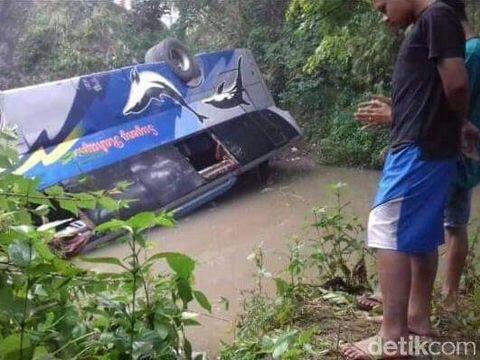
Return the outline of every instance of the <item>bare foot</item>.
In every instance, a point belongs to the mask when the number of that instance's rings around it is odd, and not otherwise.
[[[381,337],[377,335],[367,339],[351,344],[346,344],[340,348],[340,353],[343,358],[347,360],[366,360],[383,359],[387,360],[402,359],[406,359],[410,356],[402,355],[387,355],[383,353],[382,345],[383,341]]]
[[[409,319],[408,322],[408,328],[410,333],[414,335],[419,336],[422,338],[429,338],[433,337],[433,333],[431,323],[429,318],[426,319],[421,321],[420,321],[413,319]]]
[[[376,354],[372,354],[373,344],[377,343],[381,340],[379,336],[375,336],[352,344],[346,344],[340,348],[340,353],[344,359],[351,360],[368,360],[376,358]]]

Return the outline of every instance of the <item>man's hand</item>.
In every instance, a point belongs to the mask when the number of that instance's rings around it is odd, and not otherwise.
[[[354,118],[359,121],[366,124],[366,127],[382,125],[388,125],[392,122],[391,107],[391,100],[385,97],[381,96],[374,96],[371,100],[366,102],[360,103],[358,108],[355,114],[354,113]]]
[[[477,145],[480,139],[480,130],[474,125],[470,121],[466,121],[462,127],[462,151],[465,156],[474,160],[480,161],[480,156],[477,149],[476,145]]]

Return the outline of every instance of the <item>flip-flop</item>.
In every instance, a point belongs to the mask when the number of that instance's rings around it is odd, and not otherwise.
[[[409,330],[410,335],[416,337],[417,337],[421,340],[420,341],[431,343],[430,342],[434,341],[436,336],[435,335],[434,333],[426,334],[420,334],[416,332]]]
[[[382,301],[374,294],[368,295],[370,294],[365,294],[357,298],[357,306],[360,310],[369,311],[379,308],[382,306]]]
[[[382,324],[383,320],[383,315],[378,315],[374,316],[367,316],[366,319],[369,322],[376,324]]]
[[[382,341],[381,337],[377,335],[361,341],[356,343],[350,343],[346,344],[340,348],[340,354],[344,360],[402,360],[411,359],[411,356],[399,355],[392,356],[382,355],[378,355],[370,353],[368,348],[370,344],[374,342],[378,343],[380,348]],[[355,354],[351,354],[351,351],[355,351]]]

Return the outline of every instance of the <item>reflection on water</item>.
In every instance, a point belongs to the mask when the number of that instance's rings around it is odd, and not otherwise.
[[[179,221],[177,228],[156,230],[151,233],[150,238],[155,246],[152,252],[165,251],[177,251],[185,253],[198,260],[199,264],[196,273],[196,284],[213,302],[213,317],[202,317],[201,321],[204,327],[190,329],[190,336],[197,349],[207,350],[210,355],[214,355],[220,341],[230,341],[233,336],[231,323],[223,320],[233,321],[238,310],[241,290],[251,289],[254,284],[253,273],[255,269],[252,263],[247,261],[247,257],[256,245],[262,243],[267,253],[266,268],[273,273],[280,270],[285,262],[285,245],[288,239],[305,231],[309,211],[312,207],[330,202],[327,188],[329,184],[340,182],[348,183],[348,187],[345,191],[345,199],[350,200],[350,211],[355,212],[365,224],[380,175],[379,171],[327,167],[314,165],[312,161],[304,158],[293,157],[272,163],[272,175],[268,184],[262,184],[254,177],[249,177],[240,182],[230,193]],[[112,244],[89,255],[96,256],[116,256],[122,258],[128,254],[127,245]],[[229,298],[230,310],[226,312],[218,301],[221,297]],[[480,195],[477,191],[474,201],[473,214],[474,218],[479,212],[478,200]]]

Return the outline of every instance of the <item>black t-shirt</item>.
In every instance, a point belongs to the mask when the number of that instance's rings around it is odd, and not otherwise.
[[[427,8],[419,17],[406,36],[400,49],[393,75],[393,93],[392,97],[393,113],[393,121],[391,131],[391,150],[395,152],[411,144],[419,145],[427,159],[443,159],[458,156],[460,148],[460,138],[461,120],[458,114],[452,110],[445,96],[437,65],[442,59],[459,57],[464,59],[465,53],[465,38],[463,28],[459,19],[452,8],[440,2],[436,2]]]

